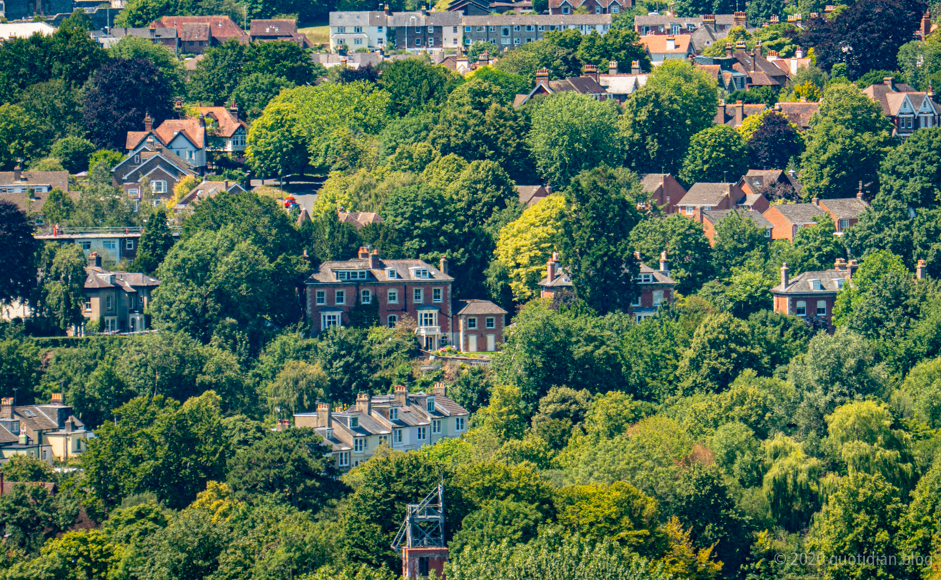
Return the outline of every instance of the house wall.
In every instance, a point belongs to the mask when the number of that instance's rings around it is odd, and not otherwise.
[[[470,25],[465,21],[464,30],[464,44],[470,45],[476,42],[491,42],[502,48],[534,42],[542,39],[545,33],[556,30],[577,30],[583,34],[590,34],[593,30],[603,35],[610,29],[610,24],[528,24],[523,21],[516,23],[501,23],[498,18],[490,20],[488,24],[478,24],[474,23]]]
[[[815,317],[820,318],[826,321],[828,326],[828,331],[831,335],[835,329],[832,323],[833,309],[837,295],[830,293],[809,293],[807,294],[801,294],[775,295],[774,300],[774,310],[781,313],[794,315],[803,318]],[[824,315],[818,314],[818,303],[822,303],[823,308],[827,311]],[[798,308],[803,301],[805,308],[805,314],[798,314]]]
[[[365,48],[374,49],[384,47],[387,43],[387,26],[365,26],[361,27],[347,26],[330,26],[330,47],[332,51],[336,51],[338,44],[345,43],[352,52],[359,48]]]
[[[87,432],[82,431],[69,435],[57,435],[46,438],[51,448],[51,453],[58,459],[64,461],[77,456],[84,452],[86,445]]]
[[[496,350],[495,345],[504,342],[505,315],[499,314],[487,314],[483,315],[463,315],[459,317],[456,330],[459,349],[463,352],[492,352]],[[476,319],[476,329],[470,329],[468,321],[471,317]],[[495,326],[491,329],[486,328],[487,318],[492,318]],[[492,334],[494,347],[490,349],[488,339]],[[476,348],[471,350],[472,344],[476,344]]]
[[[792,242],[796,231],[795,225],[786,218],[775,206],[771,206],[768,210],[763,213],[763,217],[769,221],[773,226],[771,236],[772,240],[785,239]]]

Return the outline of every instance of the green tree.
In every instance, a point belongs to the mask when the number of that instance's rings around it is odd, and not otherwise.
[[[658,269],[661,252],[667,252],[669,272],[670,277],[677,282],[676,290],[685,295],[694,291],[706,281],[712,273],[711,248],[701,225],[695,221],[678,215],[666,217],[656,216],[643,220],[632,229],[630,237],[633,248],[640,253],[642,260],[652,268]]]
[[[799,444],[779,433],[775,438],[766,440],[762,445],[768,467],[763,477],[762,489],[768,500],[772,518],[786,530],[793,531],[804,529],[813,514],[819,510],[821,498],[823,491],[820,484],[823,473],[823,464],[818,458],[806,456]]]
[[[53,468],[46,462],[38,458],[27,455],[14,455],[3,467],[2,472],[4,477],[4,481],[15,482],[57,482],[57,475]]]
[[[46,135],[42,130],[40,122],[20,106],[5,103],[0,106],[0,140],[3,144],[0,148],[0,168],[6,171],[13,169],[16,165],[21,164],[21,159],[37,160],[43,157],[49,146]]]
[[[243,77],[243,71],[249,47],[240,43],[233,38],[223,44],[206,50],[204,58],[200,60],[195,69],[190,75],[189,82],[187,88],[189,99],[215,105],[223,105]]]
[[[742,321],[726,313],[719,313],[706,318],[696,331],[689,349],[685,352],[677,367],[677,376],[682,377],[681,387],[684,392],[718,392],[726,389],[742,370],[757,367],[759,351],[752,344],[748,326]]]
[[[36,285],[35,257],[41,248],[40,243],[32,236],[32,227],[25,213],[10,201],[2,200],[0,204],[0,251],[0,257],[6,265],[0,277],[0,304],[9,304],[15,300],[23,300],[30,296]]]
[[[562,224],[561,249],[562,262],[568,270],[578,298],[597,312],[602,314],[618,310],[627,310],[639,290],[635,278],[640,267],[630,250],[629,233],[640,220],[634,202],[639,185],[634,175],[626,170],[614,170],[602,164],[598,168],[578,174],[564,193],[566,206]]]
[[[847,324],[855,311],[860,308],[868,292],[877,285],[880,280],[892,274],[906,276],[910,274],[900,257],[887,250],[882,250],[869,254],[861,263],[853,276],[853,284],[837,295],[837,299],[834,305],[834,323],[841,326]]]
[[[35,297],[32,301],[39,314],[46,319],[51,326],[64,332],[71,327],[83,323],[85,319],[83,315],[85,297],[84,293],[85,269],[87,261],[83,251],[78,245],[47,244],[44,249],[40,261],[41,276]]]
[[[254,73],[242,79],[231,94],[231,98],[240,108],[240,115],[249,121],[253,121],[262,115],[263,111],[270,101],[284,90],[294,88],[295,84],[284,78],[271,73]]]
[[[565,188],[578,173],[620,157],[620,146],[617,131],[617,110],[612,101],[597,101],[575,92],[566,92],[550,97],[535,105],[532,111],[532,127],[528,136],[528,142],[539,171],[554,188]]]
[[[85,139],[77,137],[66,137],[55,142],[52,146],[50,153],[51,156],[60,160],[66,170],[73,174],[89,170],[88,161],[89,157],[95,150],[94,144]]]
[[[174,95],[179,95],[184,88],[185,70],[182,63],[163,45],[153,43],[148,39],[141,37],[127,35],[108,49],[109,55],[114,58],[129,59],[142,58],[150,61],[161,70],[167,82],[171,85]]]
[[[739,132],[726,125],[716,125],[694,134],[687,150],[678,178],[684,183],[690,185],[700,182],[730,182],[745,174],[749,168],[747,147]]]
[[[336,469],[330,449],[322,445],[323,439],[310,428],[295,428],[268,434],[260,441],[237,452],[231,459],[228,466],[227,483],[235,493],[235,497],[243,499],[257,498],[265,494],[278,493],[294,507],[304,510],[320,507],[329,499],[336,496],[343,486],[335,479]]]
[[[54,497],[46,487],[28,484],[13,485],[11,491],[0,497],[0,519],[5,525],[5,546],[34,554],[45,542],[72,525],[78,514],[78,503],[74,497],[63,493]]]
[[[0,395],[4,398],[17,398],[19,403],[28,401],[37,389],[41,376],[41,361],[39,349],[33,344],[26,341],[9,339],[0,341]]]
[[[764,256],[767,251],[768,241],[763,230],[745,213],[736,210],[732,212],[716,224],[713,251],[713,258],[715,270],[719,272],[728,272],[734,267],[744,266],[750,257],[755,255]]]
[[[73,87],[60,78],[31,85],[21,92],[16,103],[21,107],[37,121],[47,139],[56,140],[71,136],[81,135],[85,132],[82,126],[82,110],[83,96],[81,87]]]
[[[484,549],[492,543],[499,543],[507,538],[514,544],[527,542],[536,537],[539,525],[544,522],[544,516],[535,506],[522,502],[510,500],[494,500],[484,504],[481,508],[468,514],[461,523],[461,529],[449,545],[450,551],[456,554],[462,553],[465,548],[472,550]]]
[[[538,295],[536,283],[545,276],[547,261],[559,246],[558,228],[563,215],[565,205],[563,195],[551,195],[538,203],[526,209],[519,218],[503,227],[500,232],[495,251],[495,259],[506,267],[510,273],[510,284],[515,301],[524,302]]]
[[[512,385],[497,385],[490,394],[489,405],[478,410],[478,415],[485,426],[494,432],[500,440],[519,439],[524,435],[526,428],[522,394],[520,388]]]
[[[316,401],[324,397],[326,385],[328,379],[320,368],[301,361],[290,361],[266,387],[269,411],[278,418],[291,417],[296,413],[314,409]]]
[[[390,113],[399,116],[404,116],[413,111],[419,111],[439,105],[447,99],[449,93],[461,82],[460,77],[453,74],[444,67],[428,64],[417,58],[410,58],[402,60],[384,63],[381,67],[380,86],[390,94]]]
[[[941,426],[941,377],[941,359],[930,359],[917,364],[909,371],[901,385],[901,390],[911,398],[915,418],[927,424],[930,428],[935,429]]]
[[[146,273],[154,273],[175,243],[174,238],[168,226],[168,221],[165,208],[159,205],[150,217],[148,225],[142,234],[133,268]]]

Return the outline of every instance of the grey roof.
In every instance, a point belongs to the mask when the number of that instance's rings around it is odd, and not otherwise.
[[[378,11],[340,11],[329,13],[329,26],[342,26],[346,25],[353,26],[386,26],[388,17],[384,12]]]
[[[470,413],[465,409],[447,396],[435,395],[435,406],[436,410],[443,410],[445,415],[450,416],[454,416],[469,415]]]
[[[640,183],[644,191],[653,193],[662,185],[665,178],[671,175],[667,173],[650,173],[642,175]]]
[[[492,302],[487,300],[471,299],[467,300],[458,300],[454,308],[457,310],[457,315],[475,315],[498,314],[506,314],[506,311]]]
[[[863,213],[869,209],[869,204],[861,199],[855,197],[853,198],[827,199],[822,199],[818,202],[821,207],[835,215],[837,219],[848,219],[857,218]]]
[[[333,435],[329,435],[333,428],[318,427],[314,429],[316,433],[322,437],[325,443],[330,445],[333,451],[349,451],[353,449],[350,446],[340,440]]]
[[[9,187],[24,186],[35,187],[43,185],[47,185],[53,188],[59,188],[64,192],[68,192],[68,181],[69,173],[66,171],[22,171],[19,182],[15,178],[15,172],[0,172],[0,187]]]
[[[730,183],[696,183],[689,189],[687,193],[677,204],[681,206],[714,206],[719,204],[729,193],[734,184]]]
[[[110,271],[97,267],[90,266],[85,268],[87,276],[84,287],[88,289],[98,289],[119,287],[127,292],[136,292],[135,287],[154,287],[160,285],[160,281],[155,278],[139,273],[134,273],[115,271]],[[113,275],[113,283],[110,281]]]
[[[352,407],[341,412],[332,413],[333,420],[331,424],[334,427],[340,425],[344,431],[348,432],[354,436],[362,436],[386,434],[392,433],[391,431],[372,417],[360,411],[356,407]],[[349,427],[348,420],[342,420],[350,417],[356,417],[358,422],[358,427]]]
[[[496,26],[511,25],[588,25],[611,24],[613,16],[609,14],[591,15],[506,15],[490,14],[492,15],[468,16],[463,17],[464,26],[485,25],[492,25]]]
[[[755,210],[742,211],[737,209],[731,210],[704,210],[702,214],[704,218],[709,220],[713,224],[717,224],[731,213],[736,212],[752,220],[758,227],[766,229],[773,229],[773,224],[769,221],[759,212]]]
[[[463,13],[457,12],[443,11],[445,12],[432,12],[428,14],[427,19],[428,24],[436,26],[462,26]]]
[[[540,286],[558,288],[571,287],[573,286],[568,272],[563,267],[559,266],[556,271],[556,277],[552,280],[544,278],[537,283]]]
[[[805,225],[815,223],[813,217],[826,213],[821,208],[811,203],[800,203],[798,204],[781,204],[773,205],[772,208],[776,208],[787,220],[796,225]]]
[[[641,274],[653,274],[654,282],[644,284],[667,284],[674,285],[677,283],[669,277],[668,273],[661,271],[661,270],[652,268],[642,263],[641,262],[639,270]]]
[[[116,27],[109,30],[112,36],[119,39],[128,36],[133,36],[157,39],[172,39],[178,37],[178,32],[176,28],[167,28],[163,27],[157,28],[120,28]]]
[[[806,272],[789,279],[786,288],[779,284],[779,285],[771,289],[772,293],[781,294],[806,294],[827,296],[836,294],[841,290],[837,281],[845,281],[849,280],[848,273],[845,269],[830,269],[823,271],[814,271]],[[821,290],[814,290],[812,284],[812,280],[818,280],[821,286]]]
[[[0,444],[18,443],[19,440],[17,436],[13,435],[11,432],[1,425],[0,426]]]
[[[702,16],[690,17],[680,17],[665,15],[639,15],[634,17],[635,26],[647,25],[648,26],[655,26],[671,24],[675,23],[684,25],[691,24],[702,25]],[[720,14],[715,16],[716,25],[734,25],[734,14]]]
[[[400,283],[404,281],[431,282],[444,282],[453,281],[453,278],[421,260],[379,260],[380,269],[370,269],[370,261],[366,259],[356,259],[347,261],[336,261],[323,263],[318,270],[308,278],[307,283],[312,284],[322,283],[327,284],[333,284],[346,281],[338,281],[335,272],[347,270],[369,270],[369,277],[365,280],[359,280],[358,283],[369,282],[375,283],[379,282]],[[416,278],[412,276],[411,268],[427,268],[432,278]],[[395,278],[389,278],[388,269],[394,269],[397,273]]]
[[[21,430],[24,426],[33,431],[46,431],[58,429],[58,424],[52,420],[39,409],[35,406],[22,406],[14,407],[14,413],[21,422]]]

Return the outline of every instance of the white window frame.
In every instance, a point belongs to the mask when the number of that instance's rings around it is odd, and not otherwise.
[[[345,290],[335,290],[335,305],[345,305]]]
[[[113,310],[114,300],[112,296],[107,296],[106,299],[106,310],[110,312],[111,311]]]
[[[84,303],[84,310],[89,313],[92,309],[92,303],[90,299],[86,299]]]
[[[426,400],[426,411],[429,412],[434,412],[435,408],[435,402],[434,397],[428,397]]]
[[[436,419],[432,421],[432,434],[441,434],[441,421],[442,420]]]
[[[135,240],[130,238],[128,238],[127,240],[126,238],[126,242],[125,246],[127,250],[133,250],[135,247]]]
[[[435,303],[441,303],[443,300],[443,288],[432,288],[432,301]]]
[[[797,301],[795,305],[795,315],[800,317],[806,316],[806,301]]]
[[[341,467],[348,467],[350,464],[350,457],[349,452],[338,452],[338,465]]]
[[[115,240],[103,240],[102,245],[104,249],[111,250],[116,250],[117,248],[117,244]]]
[[[426,440],[427,438],[427,428],[425,427],[421,426],[417,427],[417,440],[422,441]]]
[[[465,427],[465,418],[463,417],[456,417],[455,420],[456,431],[461,432],[459,431],[464,431]]]
[[[393,443],[396,444],[401,444],[403,440],[403,438],[402,433],[403,429],[394,429],[393,432]]]
[[[342,327],[342,313],[338,312],[321,312],[321,330],[325,331],[329,328],[334,326],[338,327]]]
[[[315,290],[315,303],[318,305],[326,305],[326,290]]]
[[[361,291],[361,304],[371,304],[372,300],[372,292],[366,288]]]
[[[665,298],[665,292],[662,290],[657,290],[653,292],[653,306],[658,306],[664,302]]]
[[[488,329],[494,329],[495,327],[495,317],[487,317],[485,320],[485,328]]]
[[[825,300],[817,300],[816,311],[817,316],[827,316],[827,305]]]
[[[389,412],[389,419],[390,421],[394,421],[398,420],[398,408],[394,407],[390,407]]]
[[[361,453],[365,451],[365,437],[354,437],[354,452]]]
[[[423,303],[423,288],[413,288],[413,302],[418,303]]]
[[[468,330],[476,330],[477,328],[477,318],[475,317],[468,317],[467,320],[467,326]]]
[[[398,293],[397,289],[389,289],[387,293],[387,302],[390,304],[398,304]]]
[[[388,316],[387,323],[389,328],[393,328],[397,325],[398,321],[398,316],[393,314]]]
[[[167,187],[166,181],[162,180],[157,181],[151,181],[151,188],[154,193],[166,193]]]
[[[437,312],[435,311],[420,311],[419,314],[419,327],[434,327],[438,326],[437,321],[438,323]]]

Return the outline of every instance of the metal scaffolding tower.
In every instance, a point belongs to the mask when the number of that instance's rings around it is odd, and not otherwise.
[[[444,526],[445,522],[443,497],[444,489],[443,483],[439,483],[436,490],[432,491],[420,504],[408,504],[406,517],[391,546],[396,553],[400,553],[400,547],[411,548],[446,548],[444,533]]]

